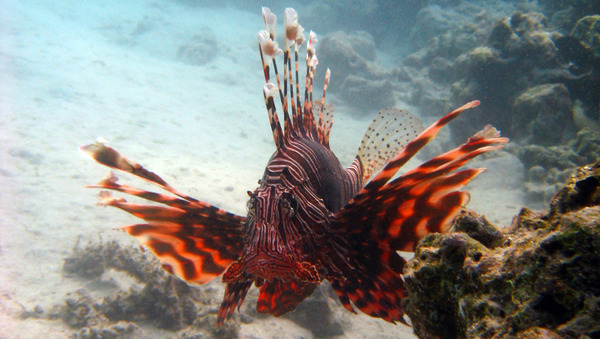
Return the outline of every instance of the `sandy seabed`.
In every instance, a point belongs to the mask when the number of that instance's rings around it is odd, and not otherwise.
[[[66,294],[83,287],[80,281],[62,276],[63,262],[77,242],[118,240],[124,244],[138,246],[134,240],[113,227],[136,222],[135,218],[117,211],[96,206],[97,192],[83,188],[101,179],[108,171],[79,152],[77,148],[101,136],[122,153],[160,175],[176,188],[192,196],[239,214],[245,214],[246,190],[252,190],[274,148],[261,91],[263,79],[255,39],[262,22],[259,7],[255,14],[230,8],[196,9],[171,3],[138,1],[89,4],[85,2],[22,2],[0,1],[0,228],[0,338],[66,337],[76,332],[63,322],[21,317],[23,310],[31,310],[38,305],[46,309],[63,302]],[[471,184],[472,200],[469,206],[500,225],[507,225],[523,202],[519,188],[522,169],[519,161],[506,152],[475,163],[489,169]],[[338,107],[332,134],[332,147],[345,165],[353,158],[369,119],[361,120],[340,113],[344,108]],[[201,66],[185,64],[175,59],[177,47],[198,32],[213,32],[219,45],[211,62]],[[251,337],[311,337],[311,333],[288,320],[269,317],[243,326],[240,335]],[[384,337],[412,337],[410,328],[392,325],[360,314],[348,326],[347,337],[371,337],[375,332]],[[155,336],[165,336],[164,332],[156,331]]]

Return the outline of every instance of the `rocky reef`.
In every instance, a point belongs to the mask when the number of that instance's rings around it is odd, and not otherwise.
[[[376,62],[376,51],[374,39],[370,34],[364,31],[356,31],[349,33],[338,31],[323,37],[320,42],[319,55],[320,62],[330,68],[334,78],[330,85],[329,90],[336,94],[348,104],[360,112],[369,112],[377,107],[394,107],[396,102],[393,90],[391,75]]]
[[[538,4],[521,2],[463,2],[429,1],[410,9],[410,27],[402,27],[384,20],[393,10],[384,14],[382,2],[374,1],[352,15],[353,21],[372,23],[360,27],[367,31],[339,31],[325,35],[318,44],[321,63],[332,69],[331,92],[359,114],[370,115],[373,109],[399,104],[411,105],[419,110],[420,115],[435,115],[475,98],[480,99],[482,114],[458,118],[462,123],[453,124],[455,139],[460,140],[474,133],[479,126],[491,123],[517,143],[547,146],[568,143],[583,126],[600,130],[598,114],[600,107],[600,17],[597,13],[597,2],[591,1],[542,2]],[[377,54],[386,51],[393,56],[400,43],[413,49],[412,53],[400,56],[401,62],[384,64]],[[385,30],[406,33],[409,39],[402,42],[390,38],[383,33],[382,25],[372,22],[386,22]]]
[[[432,234],[423,239],[417,247],[414,259],[409,262],[404,276],[408,293],[405,308],[412,321],[415,333],[421,337],[465,338],[469,337],[490,338],[508,337],[517,338],[543,337],[548,338],[599,338],[600,332],[600,162],[578,169],[552,199],[549,210],[543,213],[535,213],[525,208],[516,216],[508,229],[498,229],[483,217],[469,211],[464,212],[456,221],[452,232],[445,234]]]
[[[470,129],[485,123],[491,123],[515,140],[543,145],[554,145],[566,142],[574,137],[576,130],[588,125],[587,120],[593,121],[597,127],[600,92],[600,56],[597,51],[600,45],[599,16],[584,6],[571,13],[569,23],[558,24],[556,18],[549,20],[544,13],[555,15],[559,10],[549,10],[545,7],[525,7],[499,19],[483,6],[474,4],[458,6],[445,12],[433,15],[435,7],[430,6],[422,9],[417,17],[427,21],[421,25],[439,25],[447,28],[443,32],[429,38],[422,48],[407,56],[402,67],[407,72],[430,80],[443,90],[433,87],[433,92],[447,94],[447,100],[454,106],[473,98],[480,98],[484,114],[469,118],[469,123],[462,117],[463,124],[454,125],[458,138],[474,133]],[[410,103],[424,109],[436,110],[435,100],[426,99],[429,94],[413,91],[408,97]],[[456,23],[449,26],[448,21]]]
[[[533,207],[543,209],[545,204],[550,201],[559,187],[567,180],[577,167],[600,160],[600,131],[590,128],[584,128],[578,132],[575,138],[564,144],[552,146],[545,146],[534,144],[524,145],[514,150],[524,166],[526,173],[526,181],[523,186],[527,202]]]
[[[579,147],[597,142],[600,131],[600,21],[597,1],[541,1],[537,4],[521,2],[512,6],[508,1],[493,14],[484,3],[461,3],[449,9],[433,3],[419,10],[414,28],[434,26],[445,29],[430,28],[417,45],[422,47],[406,57],[396,74],[406,75],[397,81],[410,81],[410,88],[392,82],[395,89],[405,89],[405,94],[395,93],[397,98],[419,108],[422,114],[444,111],[474,98],[481,99],[481,114],[462,116],[451,127],[456,142],[475,132],[476,127],[489,123],[501,130],[504,135],[510,138],[514,146],[506,149],[517,155],[525,165],[527,182],[523,186],[529,203],[536,207],[547,204],[558,186],[577,166],[596,161],[595,147]]]
[[[115,241],[106,243],[90,244],[84,247],[75,246],[71,255],[65,259],[63,270],[66,277],[81,280],[88,287],[72,292],[65,296],[64,303],[55,306],[46,312],[37,306],[36,312],[28,312],[22,316],[64,321],[73,329],[75,338],[84,338],[148,337],[157,331],[149,332],[139,324],[151,324],[152,328],[165,331],[164,333],[177,333],[181,338],[214,337],[236,337],[240,326],[238,320],[233,320],[220,327],[215,326],[219,302],[217,298],[219,288],[214,286],[199,288],[192,287],[164,271],[156,259],[135,248],[124,247]],[[128,287],[121,286],[116,280],[130,280],[132,284]],[[115,278],[111,277],[110,273],[119,272],[124,276]]]

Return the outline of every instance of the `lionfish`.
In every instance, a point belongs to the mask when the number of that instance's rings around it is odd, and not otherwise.
[[[263,92],[276,150],[268,162],[258,188],[248,192],[247,216],[233,214],[179,192],[158,176],[99,141],[80,148],[100,164],[135,175],[152,183],[172,194],[155,193],[118,183],[112,172],[96,185],[87,186],[117,191],[160,204],[138,204],[114,197],[107,191],[100,191],[101,204],[116,207],[143,219],[144,223],[122,227],[124,231],[137,238],[157,256],[165,270],[191,284],[203,284],[222,274],[226,288],[216,324],[221,324],[239,308],[252,284],[260,288],[256,311],[279,316],[293,310],[325,280],[329,282],[344,307],[355,314],[355,309],[390,322],[405,322],[401,301],[406,295],[401,275],[406,262],[396,251],[413,251],[419,239],[430,232],[446,232],[469,199],[469,193],[459,190],[485,169],[456,170],[476,156],[499,148],[509,140],[500,136],[497,130],[489,125],[458,147],[440,155],[393,179],[402,166],[437,135],[438,131],[462,112],[478,105],[479,101],[473,101],[449,113],[421,132],[418,120],[407,111],[390,108],[381,110],[369,126],[351,165],[344,169],[328,145],[334,109],[324,101],[331,73],[327,69],[321,101],[313,101],[313,80],[318,60],[315,53],[316,34],[310,32],[306,49],[306,71],[303,100],[300,95],[298,52],[305,39],[295,10],[286,8],[284,19],[285,32],[283,52],[275,40],[276,16],[267,8],[262,9],[266,29],[259,32],[259,47],[266,84]],[[276,95],[280,98],[283,114],[283,128],[280,123],[275,103]],[[275,57],[283,54],[283,74],[280,79]],[[271,82],[271,67],[275,73],[276,84]]]

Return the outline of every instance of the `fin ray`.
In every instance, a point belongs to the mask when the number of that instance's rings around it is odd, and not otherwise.
[[[499,137],[499,132],[488,128],[468,139],[466,143],[429,161],[389,182],[400,166],[435,136],[441,127],[454,118],[463,110],[475,106],[476,102],[466,105],[443,117],[410,142],[345,206],[331,218],[331,228],[335,239],[340,238],[344,246],[335,261],[338,270],[344,272],[343,278],[332,281],[332,285],[345,308],[353,312],[355,307],[368,314],[393,322],[404,321],[401,300],[404,296],[404,289],[400,274],[406,262],[395,251],[413,251],[418,240],[429,233],[446,231],[469,199],[469,193],[459,190],[484,170],[476,168],[455,171],[477,155],[500,148],[508,139]],[[358,156],[352,166],[360,168],[360,160]],[[380,129],[375,125],[374,130]]]
[[[295,309],[300,302],[313,293],[318,284],[316,283],[308,283],[296,281],[289,281],[283,282],[280,280],[272,280],[264,283],[260,288],[260,292],[257,304],[257,313],[270,313],[277,317],[282,315]]]
[[[236,308],[239,309],[244,300],[249,289],[252,284],[252,280],[245,278],[232,283],[227,283],[225,294],[218,313],[217,318],[217,326],[222,325],[224,321],[229,319],[232,315]]]
[[[152,172],[147,170],[141,165],[126,158],[113,148],[107,146],[100,140],[92,144],[85,145],[80,147],[80,150],[91,157],[95,161],[105,166],[125,172],[126,172],[152,183],[188,201],[199,201],[178,191],[177,191],[159,176]]]
[[[121,199],[114,199],[105,203],[123,210],[148,222],[144,224],[136,224],[122,227],[121,229],[137,239],[155,254],[165,269],[190,283],[203,284],[213,279],[219,275],[239,256],[242,246],[243,237],[239,221],[224,219],[219,220],[212,217],[186,211],[178,208],[161,206],[128,203]]]
[[[157,175],[147,170],[140,165],[124,157],[120,153],[100,142],[80,148],[100,164],[129,173],[151,182],[173,194],[177,197],[139,189],[117,183],[118,179],[112,172],[97,184],[87,187],[102,188],[121,192],[163,205],[155,205],[131,203],[122,198],[113,197],[109,191],[100,191],[100,204],[118,208],[146,221],[148,223],[129,225],[121,229],[135,237],[155,254],[165,269],[190,283],[201,284],[208,282],[223,272],[240,254],[243,241],[242,229],[245,218],[225,211],[206,203],[197,200],[175,190]]]
[[[387,108],[379,111],[376,116],[367,129],[359,147],[358,155],[364,167],[362,180],[363,184],[367,182],[372,175],[380,170],[411,141],[424,129],[419,119],[414,116],[407,110],[401,110],[394,108]]]
[[[396,155],[388,162],[385,166],[356,196],[359,197],[370,192],[377,190],[387,183],[397,172],[408,161],[421,149],[428,143],[436,137],[440,129],[463,112],[464,110],[476,107],[479,105],[479,101],[472,101],[462,106],[447,114],[422,132],[414,139],[410,142]]]

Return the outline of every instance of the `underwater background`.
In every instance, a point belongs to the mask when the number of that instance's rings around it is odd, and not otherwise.
[[[151,254],[139,252],[137,242],[114,228],[136,222],[135,217],[97,206],[97,192],[86,188],[108,172],[77,150],[100,137],[131,159],[158,174],[181,192],[241,215],[246,213],[247,190],[254,189],[274,148],[262,93],[263,78],[256,36],[264,27],[260,6],[268,6],[278,16],[280,31],[284,8],[296,8],[301,26],[318,34],[316,92],[320,91],[326,67],[332,70],[328,99],[336,108],[330,146],[345,167],[351,163],[366,128],[379,109],[387,107],[407,108],[427,125],[467,101],[482,100],[479,108],[465,113],[407,166],[413,166],[461,143],[489,122],[512,140],[503,150],[474,161],[472,165],[489,169],[466,188],[472,192],[468,207],[502,229],[509,227],[523,206],[542,212],[577,167],[598,161],[600,124],[600,1],[293,1],[172,1],[0,1],[0,338],[127,337],[238,337],[253,338],[370,337],[415,338],[412,328],[346,312],[326,285],[291,313],[280,318],[255,313],[257,291],[253,288],[237,316],[223,327],[215,328],[215,315],[223,294],[223,284],[217,280],[193,289],[163,272]]]

